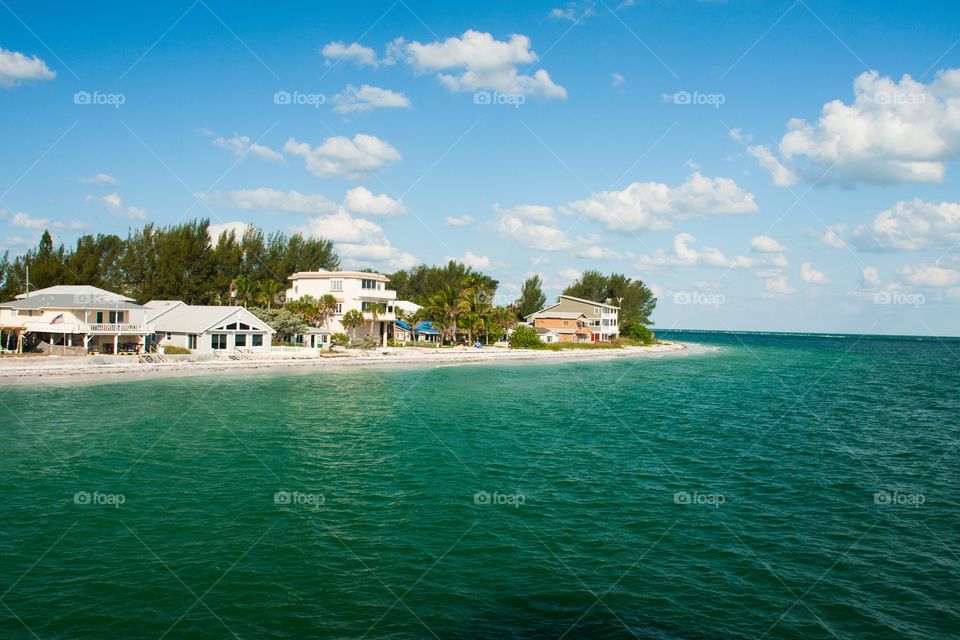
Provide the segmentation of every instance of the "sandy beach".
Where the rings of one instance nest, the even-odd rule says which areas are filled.
[[[305,372],[361,367],[423,366],[449,366],[521,361],[556,362],[659,356],[688,349],[688,345],[676,342],[667,342],[643,347],[625,347],[621,349],[573,349],[557,351],[496,348],[460,348],[450,349],[390,348],[372,351],[352,351],[320,357],[263,356],[241,360],[218,359],[157,363],[142,363],[135,361],[103,364],[91,363],[82,358],[70,357],[15,358],[0,360],[0,385],[76,382],[81,383],[108,383],[153,378],[217,375],[241,375],[256,372],[290,371]]]

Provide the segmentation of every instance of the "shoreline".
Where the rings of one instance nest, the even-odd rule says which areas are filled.
[[[678,342],[666,342],[644,347],[624,347],[620,349],[595,349],[551,351],[487,348],[481,350],[469,348],[450,350],[391,348],[386,352],[356,352],[337,357],[287,358],[278,357],[242,360],[215,360],[160,363],[138,363],[89,364],[78,357],[74,363],[64,359],[54,364],[39,361],[11,363],[0,361],[0,386],[19,386],[25,384],[66,383],[107,383],[166,378],[273,373],[309,373],[356,368],[415,366],[435,367],[517,362],[556,362],[649,357],[686,351],[690,345]]]

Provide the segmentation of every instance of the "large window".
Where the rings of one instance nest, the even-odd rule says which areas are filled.
[[[331,291],[335,291],[338,292],[343,291],[343,280],[331,280]]]
[[[188,335],[188,348],[191,349],[196,349],[198,340],[196,335]]]
[[[251,336],[251,346],[257,347],[263,346],[263,334],[255,334]]]
[[[235,347],[242,347],[246,346],[246,334],[235,334]]]
[[[361,282],[362,289],[370,290],[374,290],[378,289],[378,281],[374,279],[368,279],[364,278]]]
[[[227,338],[226,334],[211,334],[211,349],[227,349]]]

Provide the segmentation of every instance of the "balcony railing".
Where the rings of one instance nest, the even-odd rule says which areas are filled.
[[[98,333],[121,334],[148,334],[154,332],[154,326],[147,324],[113,323],[92,323],[94,324],[85,325],[86,329],[81,332]],[[81,325],[82,329],[85,326]]]

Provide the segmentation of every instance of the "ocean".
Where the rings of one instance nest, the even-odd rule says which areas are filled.
[[[958,638],[960,629],[960,339],[661,331],[660,337],[698,344],[683,353],[633,359],[349,370],[0,388],[0,638],[645,638]]]

